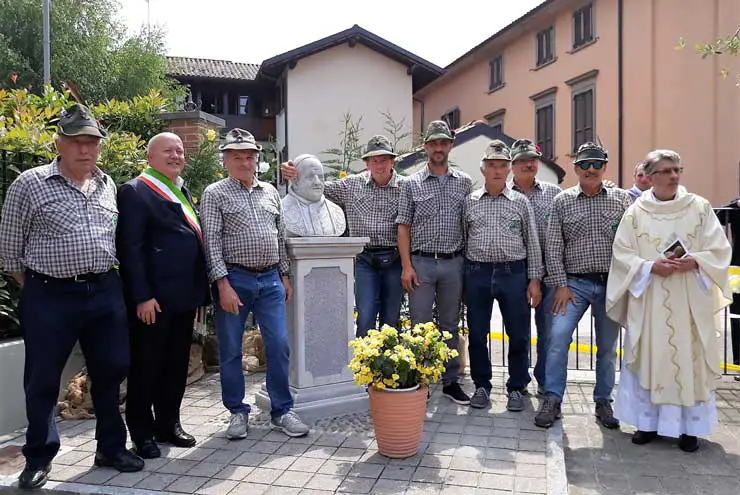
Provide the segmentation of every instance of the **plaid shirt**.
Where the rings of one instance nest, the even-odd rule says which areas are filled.
[[[612,246],[616,231],[624,213],[631,203],[629,195],[623,189],[602,187],[597,195],[590,197],[585,195],[579,185],[567,189],[557,195],[553,201],[551,217],[548,226],[546,249],[547,284],[552,287],[562,287],[567,285],[567,274],[608,273],[612,255]]]
[[[537,227],[538,238],[542,248],[544,240],[547,238],[547,228],[553,200],[557,194],[561,193],[561,189],[557,185],[545,182],[541,182],[535,179],[533,186],[527,194],[514,182],[510,182],[510,186],[513,190],[524,194],[530,202],[533,208]],[[542,249],[543,259],[544,261],[544,249]]]
[[[446,178],[437,177],[431,174],[427,166],[408,177],[402,183],[396,224],[411,225],[411,251],[422,251],[432,253],[452,253],[462,250],[464,246],[462,211],[465,198],[472,192],[472,179],[465,173],[450,166]]]
[[[480,188],[469,195],[464,202],[464,221],[466,245],[466,258],[476,262],[491,263],[502,263],[527,259],[528,275],[529,280],[538,280],[542,278],[543,272],[542,258],[535,220],[532,206],[525,196],[507,186],[499,196],[493,196],[486,192],[485,188]]]
[[[370,237],[369,247],[397,247],[397,228],[395,221],[398,212],[401,178],[394,172],[390,181],[386,187],[379,187],[372,179],[369,170],[358,174],[349,176],[341,180],[328,182],[325,186],[325,196],[346,210],[350,236],[359,237]]]
[[[5,271],[11,273],[29,269],[55,278],[67,278],[89,273],[101,273],[111,270],[117,263],[115,245],[115,236],[118,213],[116,202],[116,187],[111,178],[95,167],[87,192],[83,193],[79,186],[61,174],[58,164],[58,158],[50,164],[33,168],[22,173],[8,189],[0,223],[0,256]]]
[[[289,271],[289,262],[285,245],[285,231],[280,198],[276,189],[268,183],[255,181],[251,191],[237,180],[229,177],[207,187],[203,192],[200,205],[201,220],[204,237],[204,246],[210,281],[215,281],[228,275],[226,263],[257,269],[277,264],[281,275],[287,275]]]

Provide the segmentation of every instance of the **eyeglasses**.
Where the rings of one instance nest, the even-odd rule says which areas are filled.
[[[602,169],[606,164],[606,162],[600,161],[582,161],[576,164],[581,170],[587,170],[591,168],[598,170]]]
[[[653,172],[651,175],[655,175],[668,176],[673,174],[674,173],[678,175],[682,174],[684,170],[683,167],[673,167],[669,168]]]

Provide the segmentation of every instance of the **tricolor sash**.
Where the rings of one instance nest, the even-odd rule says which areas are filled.
[[[188,223],[200,238],[202,234],[199,220],[192,206],[180,189],[173,184],[167,177],[148,166],[137,178],[139,180],[143,182],[155,192],[167,200],[180,204],[183,212]]]

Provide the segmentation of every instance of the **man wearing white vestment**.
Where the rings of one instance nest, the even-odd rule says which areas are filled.
[[[615,417],[636,427],[632,442],[639,445],[645,444],[660,436],[679,438],[679,448],[692,453],[699,448],[698,436],[708,436],[717,421],[715,390],[720,373],[719,332],[721,310],[731,302],[727,273],[731,257],[731,247],[709,201],[688,191],[679,184],[683,169],[679,155],[671,150],[655,150],[646,156],[644,172],[652,178],[652,188],[644,192],[626,212],[616,233],[607,287],[607,315],[626,328],[622,373],[615,408]]]

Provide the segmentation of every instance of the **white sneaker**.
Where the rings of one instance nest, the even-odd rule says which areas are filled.
[[[299,417],[293,410],[289,410],[288,412],[278,418],[271,420],[271,424],[276,428],[281,430],[282,432],[291,437],[299,437],[304,436],[308,433],[310,429]]]
[[[226,437],[231,440],[246,438],[248,429],[248,413],[236,413],[231,415],[228,427],[226,433]]]

